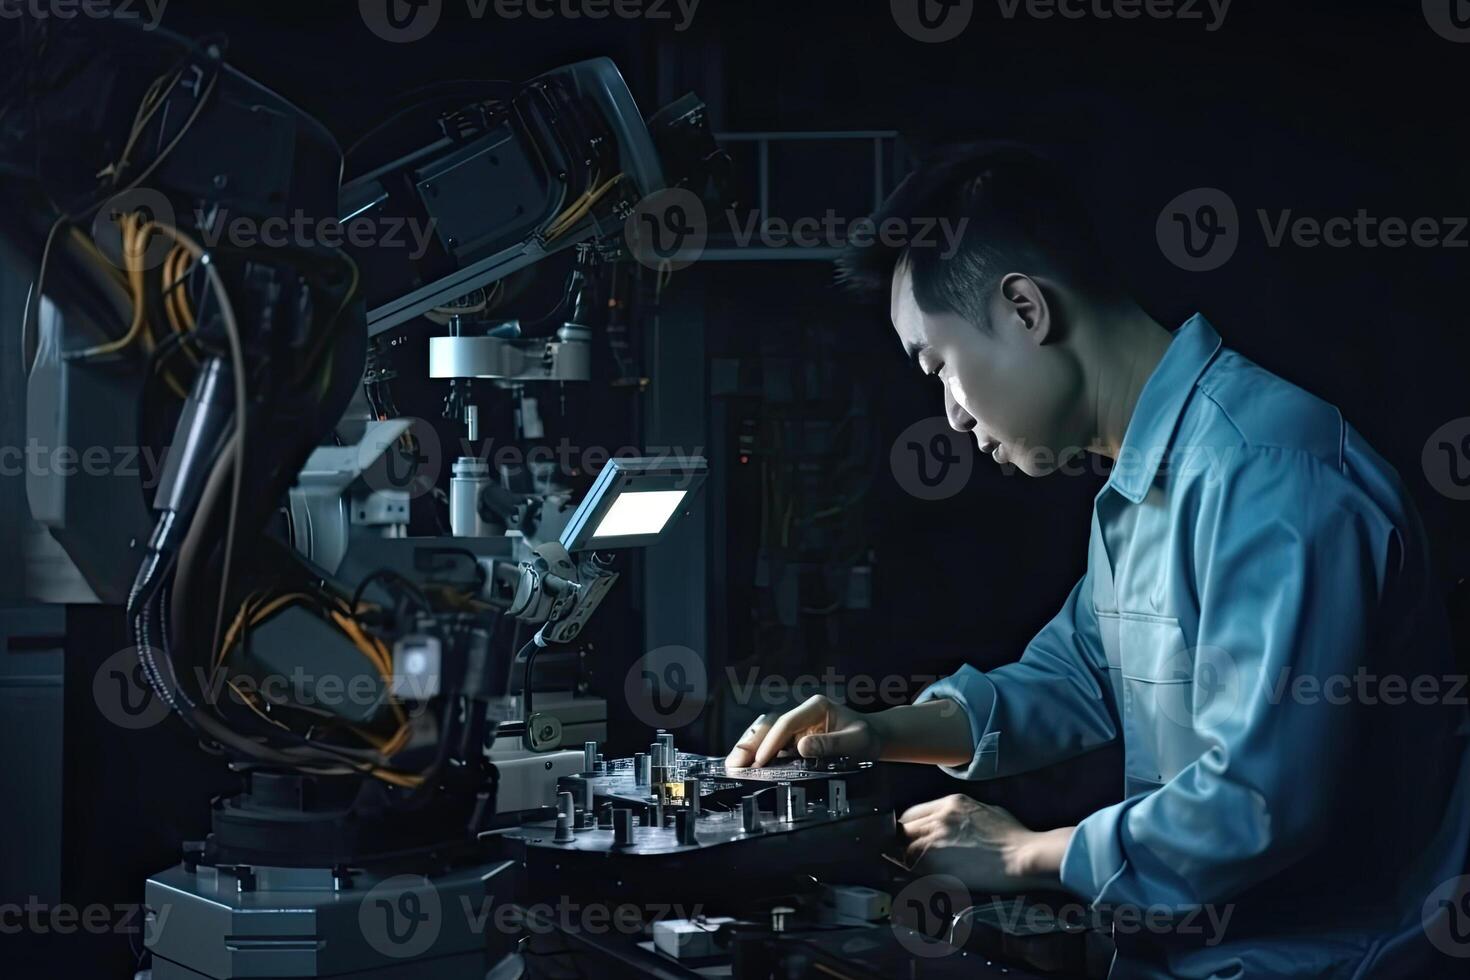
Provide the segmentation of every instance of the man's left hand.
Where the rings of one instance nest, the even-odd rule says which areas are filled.
[[[905,858],[909,868],[924,873],[952,874],[976,891],[1002,892],[1060,888],[1060,862],[1075,828],[1067,827],[1045,832],[1030,831],[1005,809],[956,794],[909,808],[900,818],[899,827],[905,842]]]

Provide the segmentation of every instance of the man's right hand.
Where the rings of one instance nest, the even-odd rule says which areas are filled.
[[[779,716],[769,713],[761,715],[744,734],[726,758],[726,766],[733,768],[769,765],[784,750],[794,749],[802,758],[841,756],[863,761],[877,761],[881,756],[883,742],[875,716],[859,713],[822,695],[815,695],[798,707]]]
[[[846,757],[861,761],[898,761],[964,767],[970,763],[974,747],[970,721],[953,699],[939,698],[921,704],[900,706],[873,713],[862,714],[819,694],[798,707],[778,716],[774,713],[763,714],[747,730],[726,758],[726,765],[733,768],[769,765],[781,755],[811,757]]]

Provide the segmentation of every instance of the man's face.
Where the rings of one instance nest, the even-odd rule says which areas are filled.
[[[1014,276],[1008,285],[998,286],[988,305],[989,323],[982,328],[951,312],[927,314],[918,307],[907,263],[900,263],[892,279],[891,318],[899,339],[924,373],[940,380],[948,420],[956,431],[972,433],[981,452],[988,453],[1000,464],[1012,463],[1030,477],[1051,472],[1082,448],[1078,445],[1079,393],[1082,389],[1082,372],[1074,357],[1046,338],[1057,336],[1043,297],[1034,281]]]

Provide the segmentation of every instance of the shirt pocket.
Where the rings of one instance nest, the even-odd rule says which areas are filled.
[[[1149,613],[1120,612],[1116,623],[1120,675],[1119,688],[1124,739],[1126,788],[1128,794],[1147,791],[1165,783],[1200,757],[1207,745],[1194,728],[1194,656],[1176,619]]]

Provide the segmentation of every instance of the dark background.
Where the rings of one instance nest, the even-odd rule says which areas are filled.
[[[948,44],[920,44],[897,29],[886,0],[702,1],[688,31],[658,21],[470,20],[462,0],[445,0],[445,23],[416,44],[389,44],[367,31],[353,2],[230,3],[171,0],[163,24],[184,34],[226,33],[232,63],[321,119],[345,145],[427,83],[449,78],[521,79],[586,56],[612,56],[647,113],[690,88],[707,100],[716,131],[897,130],[913,152],[930,143],[1001,135],[1035,141],[1064,162],[1093,210],[1104,241],[1142,304],[1168,327],[1204,311],[1232,347],[1334,404],[1400,472],[1421,509],[1445,586],[1470,573],[1470,506],[1435,492],[1420,462],[1426,439],[1443,423],[1470,414],[1464,289],[1470,249],[1268,248],[1255,212],[1448,218],[1470,214],[1463,102],[1470,44],[1453,44],[1428,28],[1419,0],[1362,3],[1237,0],[1217,32],[1200,21],[1005,20],[995,2],[978,2],[970,29]],[[703,359],[675,367],[703,380],[709,453],[708,657],[717,674],[727,664],[790,676],[831,666],[845,675],[918,677],[1010,661],[1055,610],[1083,568],[1089,509],[1100,475],[1029,480],[978,459],[965,491],[939,503],[919,501],[899,487],[889,466],[889,447],[910,422],[940,414],[939,391],[908,367],[880,309],[859,307],[834,289],[825,262],[700,263],[671,282],[666,327],[702,332]],[[172,860],[176,840],[198,834],[210,767],[186,753],[120,764],[97,747],[116,737],[90,709],[90,672],[67,665],[67,902],[139,901],[143,876]],[[1155,242],[1155,219],[1176,194],[1207,185],[1227,191],[1245,222],[1239,251],[1221,270],[1191,274],[1171,264]],[[983,791],[1039,826],[1078,818],[1117,788],[1105,756]],[[870,173],[816,152],[781,168],[786,215],[862,214]],[[753,708],[718,701],[701,736],[712,750]],[[107,936],[106,951],[71,943],[72,954],[120,976],[132,958]],[[838,604],[856,567],[872,570],[868,609]],[[957,785],[927,771],[900,798],[950,791]],[[793,531],[774,539],[761,512],[791,508]],[[198,800],[160,801],[188,770]],[[804,448],[783,435],[812,421],[823,436]],[[638,650],[610,653],[612,687]],[[110,652],[105,625],[77,619]],[[741,433],[753,437],[754,460],[740,463]],[[750,382],[721,387],[727,369]]]

